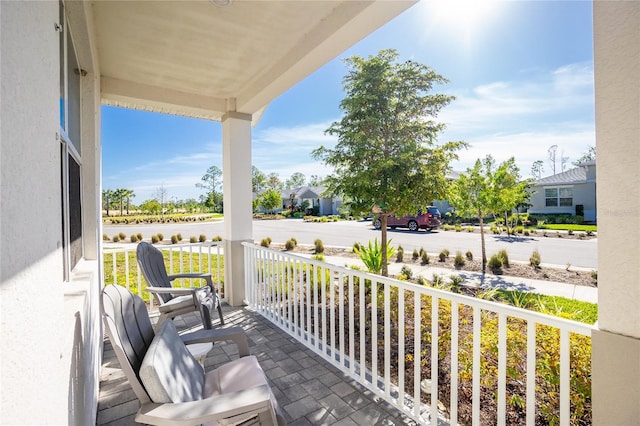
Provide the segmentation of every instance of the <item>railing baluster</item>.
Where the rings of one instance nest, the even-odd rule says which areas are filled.
[[[506,380],[507,346],[507,319],[505,314],[501,313],[499,314],[498,331],[498,381],[497,422],[499,426],[502,426],[506,424]]]
[[[366,346],[365,305],[366,307],[365,293],[366,281],[364,277],[360,276],[359,279],[359,295],[360,301],[359,305],[360,309],[359,333],[360,337],[359,354],[360,352],[360,382],[366,385]]]
[[[125,274],[126,288],[129,289],[130,289],[129,271],[129,252],[125,249],[124,253],[125,267]]]
[[[438,358],[439,322],[439,298],[433,295],[432,300],[431,327],[431,384],[430,388],[431,392],[430,397],[431,401],[430,414],[431,423],[437,425],[438,411]]]
[[[310,344],[311,340],[312,332],[311,311],[312,307],[311,298],[311,288],[312,284],[311,275],[311,264],[307,262],[306,267],[306,274],[307,278],[305,281],[306,306],[307,310],[306,340],[308,345]]]
[[[535,421],[536,410],[535,403],[536,371],[536,322],[528,319],[527,324],[527,348],[526,399],[526,422],[528,426],[535,426]]]
[[[459,323],[459,307],[458,302],[452,300],[451,309],[451,373],[450,390],[451,394],[450,403],[450,424],[457,425],[458,413],[458,357],[459,349],[458,345]]]
[[[320,271],[319,267],[314,265],[313,270],[313,282],[314,290],[313,294],[314,304],[314,338],[315,348],[317,352],[320,351],[321,346],[320,345],[319,337],[320,333],[320,315],[318,295],[319,275]]]
[[[421,294],[415,291],[414,296],[414,351],[413,355],[414,359],[414,363],[413,367],[414,371],[414,413],[413,411],[414,418],[420,418],[421,400],[421,391],[420,387],[421,383]]]
[[[480,424],[480,359],[481,315],[481,309],[475,305],[473,308],[473,351],[472,384],[472,422],[475,426]]]
[[[387,283],[383,283],[384,289],[383,295],[384,317],[384,393],[389,399],[391,396],[390,390],[391,384],[390,372],[391,366],[390,360],[391,356],[391,335],[390,331],[391,327],[390,315],[390,285]]]
[[[344,273],[339,271],[338,276],[338,294],[339,316],[338,320],[339,338],[339,344],[340,348],[339,352],[340,360],[340,364],[344,370],[345,366],[345,347],[344,306],[345,305],[344,298]]]
[[[354,275],[349,275],[349,282],[348,286],[349,300],[348,299],[349,307],[349,318],[348,322],[349,332],[349,356],[350,364],[349,369],[352,376],[355,376],[355,365],[356,361],[355,352],[355,320],[354,316],[355,314],[354,309],[355,311],[354,303],[355,299],[354,290]]]
[[[401,407],[405,405],[405,360],[405,318],[404,311],[405,313],[404,300],[404,289],[400,288],[399,287],[398,292],[398,352],[397,356],[398,362],[398,403]]]
[[[293,326],[291,331],[297,335],[298,333],[298,320],[299,316],[298,311],[298,267],[297,269],[298,262],[294,260],[291,264],[292,266],[292,281],[293,293],[292,297],[293,313]]]
[[[328,358],[327,341],[327,317],[326,306],[327,298],[326,300],[327,273],[328,271],[324,266],[318,269],[321,271],[321,296],[322,324],[322,351],[323,357]]]
[[[371,360],[371,367],[372,385],[375,392],[379,392],[378,379],[378,330],[377,323],[378,325],[377,306],[377,280],[373,279],[371,281]]]
[[[564,425],[568,426],[570,422],[570,344],[569,332],[566,330],[560,330],[560,425]]]
[[[112,253],[113,265],[112,273],[113,275],[113,284],[118,284],[117,281],[117,260],[116,255],[117,257],[117,251],[114,250]]]

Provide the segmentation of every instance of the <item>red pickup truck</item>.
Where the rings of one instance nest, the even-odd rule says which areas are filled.
[[[441,214],[437,207],[429,206],[426,213],[419,211],[417,215],[413,216],[409,215],[402,217],[397,217],[393,215],[388,216],[387,221],[387,226],[392,229],[399,228],[407,228],[412,231],[417,231],[420,229],[425,229],[428,231],[441,227]],[[378,217],[374,217],[373,222],[374,229],[381,229],[381,222]]]

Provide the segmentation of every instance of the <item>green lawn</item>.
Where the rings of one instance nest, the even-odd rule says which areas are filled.
[[[539,229],[556,230],[566,230],[587,232],[589,231],[593,232],[597,232],[597,225],[568,224],[546,224],[538,226]]]

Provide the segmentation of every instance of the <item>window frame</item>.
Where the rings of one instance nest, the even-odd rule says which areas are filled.
[[[574,203],[574,194],[573,192],[574,186],[570,185],[560,185],[558,186],[546,186],[543,188],[544,192],[545,206],[547,208],[552,208],[573,207]],[[548,191],[554,191],[556,195],[548,195]]]

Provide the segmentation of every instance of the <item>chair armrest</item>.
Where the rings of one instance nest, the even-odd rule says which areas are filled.
[[[180,336],[185,344],[206,343],[220,341],[232,341],[237,345],[240,357],[242,357],[250,355],[247,335],[241,327],[227,327],[229,328],[205,329],[199,330],[181,335]]]
[[[273,408],[271,400],[271,392],[268,385],[262,385],[249,389],[210,397],[202,400],[179,403],[167,403],[163,404],[151,403],[142,405],[136,416],[136,422],[154,424],[173,425],[178,426],[197,425],[244,414],[256,414]]]
[[[180,273],[167,276],[171,282],[172,281],[179,278],[202,279],[206,281],[208,286],[210,287],[212,291],[215,291],[215,288],[213,284],[212,277],[211,273]]]
[[[146,286],[146,290],[153,293],[160,293],[181,294],[179,295],[187,294],[191,294],[200,289],[198,288],[188,288],[166,287],[160,287]]]

